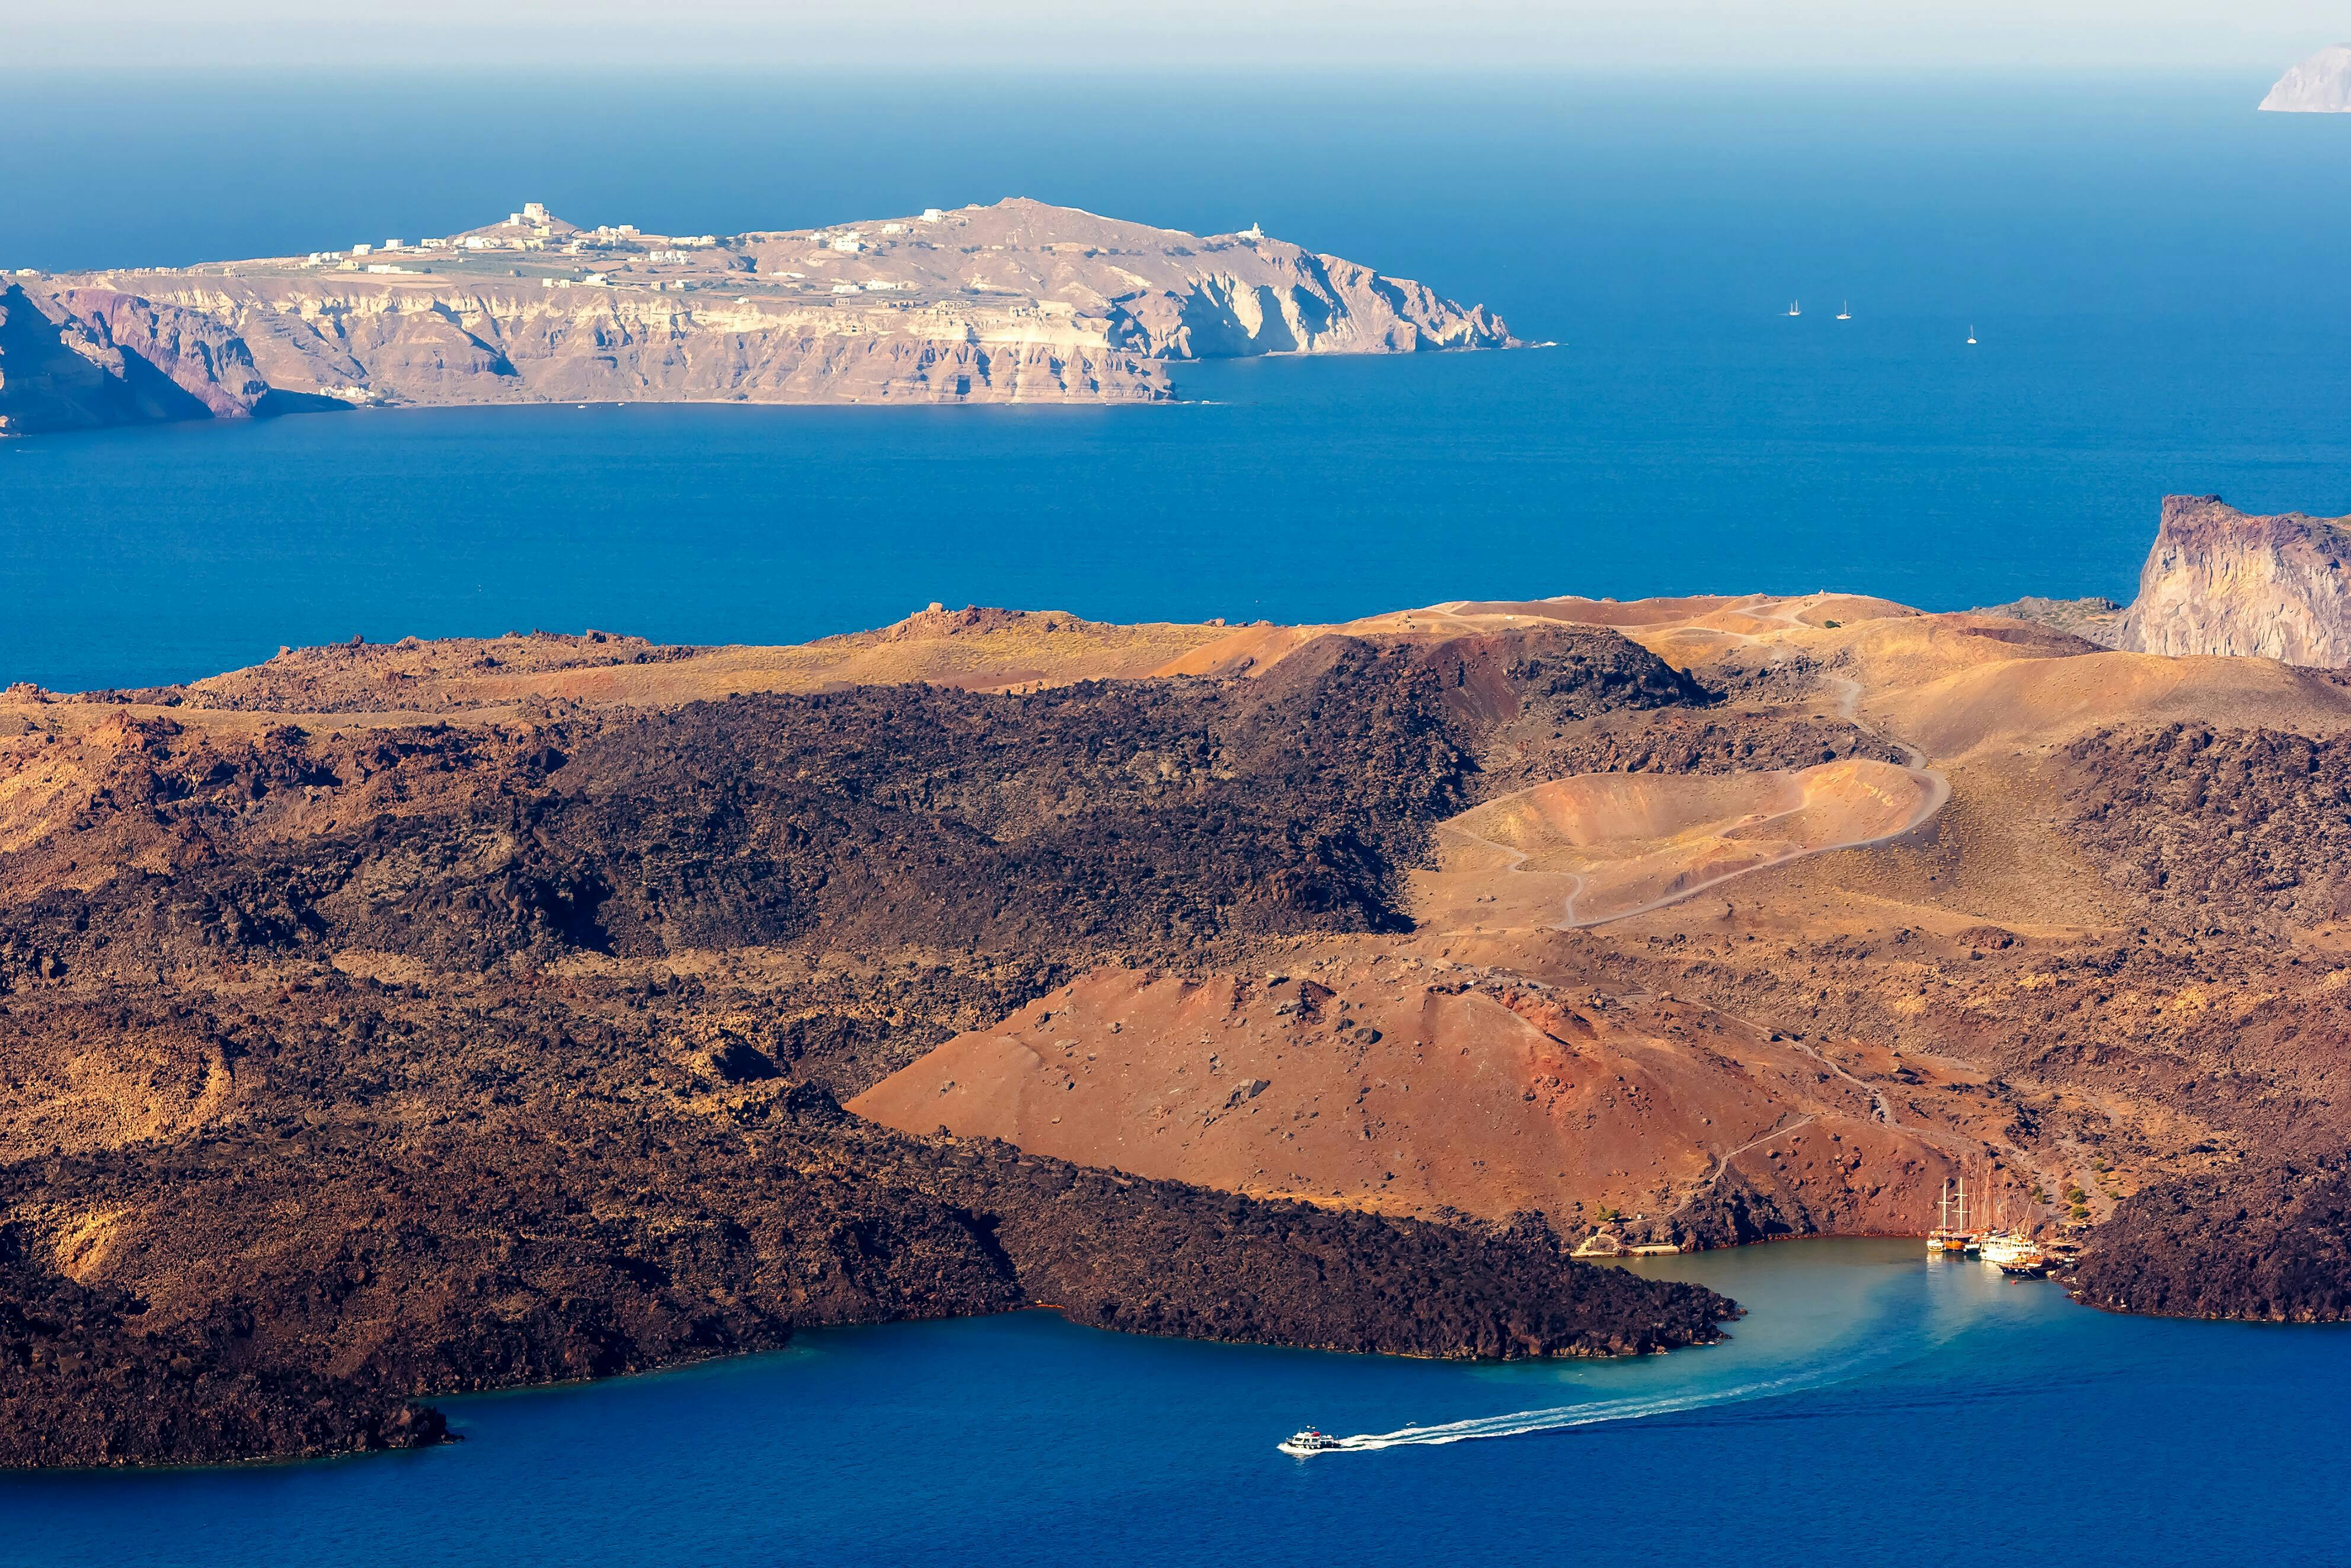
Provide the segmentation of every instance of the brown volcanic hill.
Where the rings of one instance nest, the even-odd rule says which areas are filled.
[[[1933,1128],[1895,1128],[1878,1120],[1868,1089],[1823,1071],[1820,1051],[1703,1009],[1647,998],[1573,998],[1547,985],[1343,945],[1322,945],[1295,975],[1178,977],[1115,967],[1092,973],[984,1030],[960,1036],[851,1102],[851,1109],[890,1125],[996,1137],[1082,1164],[1377,1212],[1430,1217],[1457,1209],[1496,1221],[1530,1209],[1579,1236],[1607,1208],[1638,1213],[1649,1234],[1719,1243],[1803,1230],[1898,1231],[1960,1162],[1969,1145]]]
[[[2351,664],[2351,518],[2315,518],[2297,513],[2263,517],[2241,514],[2215,497],[2166,497],[2158,538],[2141,573],[2139,593],[2116,627],[2115,646],[2148,653],[2270,657],[2296,664],[2334,668]]]
[[[628,1370],[777,1343],[797,1327],[1058,1304],[1084,1322],[1149,1332],[1436,1355],[1634,1354],[1713,1337],[1720,1298],[1572,1264],[1549,1228],[1364,1215],[1085,1170],[1002,1145],[890,1134],[835,1105],[941,1041],[1007,1016],[1085,966],[1256,946],[1307,932],[1395,928],[1406,869],[1476,784],[1478,748],[1526,716],[1702,701],[1653,657],[1611,635],[1559,632],[1482,649],[1331,634],[1258,680],[1079,681],[1021,695],[917,683],[417,721],[366,712],[296,715],[16,694],[0,758],[0,1463],[127,1462],[365,1448],[432,1436],[416,1395]],[[481,656],[482,644],[302,657],[241,694],[355,698],[385,672],[427,685]],[[644,643],[589,639],[493,640],[533,680],[683,666]],[[843,640],[869,652],[1028,638],[1157,663],[1165,652],[1066,622],[982,615],[953,635]]]
[[[2268,662],[2110,653],[2064,632],[1988,612],[1930,616],[1849,598],[1533,601],[1447,605],[1374,618],[1350,630],[1425,641],[1600,623],[1622,631],[1736,700],[1548,720],[1521,772],[1481,750],[1480,797],[1527,788],[1608,800],[1624,786],[1572,775],[1599,770],[1733,776],[1658,780],[1697,800],[1775,788],[1773,768],[1847,757],[1902,761],[1949,783],[1949,802],[1910,834],[1768,863],[1719,884],[1685,876],[1656,908],[1562,931],[1583,864],[1532,871],[1534,847],[1464,845],[1411,873],[1409,936],[1322,937],[1280,956],[1279,996],[1226,970],[1159,977],[1110,972],[947,1045],[856,1103],[910,1127],[942,1121],[1093,1162],[1403,1213],[1540,1207],[1564,1226],[1619,1208],[1630,1234],[1711,1242],[1779,1234],[1921,1228],[1932,1221],[1929,1172],[1960,1170],[2014,1222],[2048,1230],[2095,1222],[2151,1183],[2201,1180],[2256,1149],[2338,1149],[2351,1142],[2351,1015],[2345,933],[2327,916],[2333,737],[2351,729],[2351,703],[2333,682]],[[1775,830],[1698,810],[1568,846],[1609,871],[1744,848],[1739,834]],[[1213,667],[1280,670],[1312,636],[1256,628],[1198,651]],[[1552,986],[1588,1026],[1529,1030],[1478,994]],[[2195,722],[2252,732],[2201,754],[2162,737]],[[1365,977],[1425,963],[1426,1007]]]
[[[1429,1354],[1593,1353],[1701,1339],[1720,1301],[1566,1267],[1560,1249],[1597,1226],[1687,1244],[1926,1227],[1946,1171],[2042,1234],[2124,1223],[2151,1280],[2199,1270],[2193,1226],[2133,1220],[2139,1194],[2178,1193],[2183,1214],[2278,1160],[2314,1170],[2351,1148],[2351,928],[2335,912],[2351,696],[2331,677],[2268,661],[2112,652],[2013,616],[1925,613],[1849,595],[1629,602],[1542,598],[1428,606],[1334,627],[1110,627],[1050,612],[924,611],[894,628],[791,649],[674,649],[598,634],[308,650],[208,683],[137,693],[0,696],[0,1440],[17,1463],[361,1448],[429,1435],[416,1396],[661,1364],[773,1343],[800,1326],[1059,1303],[1083,1320],[1164,1332]],[[2289,1273],[2322,1301],[2340,1254],[2326,1204],[2296,1202],[2236,1237],[2241,1281],[2194,1309],[2257,1313]],[[1566,878],[1614,895],[1568,920]]]

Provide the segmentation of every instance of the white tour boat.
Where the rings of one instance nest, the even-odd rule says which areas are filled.
[[[1317,1453],[1338,1449],[1343,1446],[1341,1440],[1310,1427],[1277,1446],[1280,1451],[1298,1457],[1306,1457]]]

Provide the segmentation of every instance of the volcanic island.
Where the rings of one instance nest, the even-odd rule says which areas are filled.
[[[2350,1312],[2351,705],[2342,523],[2174,497],[2134,605],[2047,601],[1939,614],[1851,593],[1449,601],[1332,625],[1103,624],[1060,612],[929,606],[890,627],[788,647],[671,647],[604,632],[307,648],[181,686],[0,698],[0,1461],[17,1466],[197,1462],[413,1447],[444,1437],[437,1395],[621,1373],[780,1344],[801,1329],[1046,1306],[1105,1330],[1452,1358],[1636,1354],[1718,1338],[1734,1302],[1575,1254],[1928,1230],[1947,1181],[2063,1259],[2062,1285],[2095,1308],[2203,1317],[2339,1320]]]

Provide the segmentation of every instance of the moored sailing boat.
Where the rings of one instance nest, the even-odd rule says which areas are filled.
[[[1928,1238],[1928,1249],[1930,1254],[1963,1254],[1977,1248],[1977,1235],[1967,1228],[1967,1201],[1963,1176],[1959,1179],[1955,1201],[1952,1183],[1947,1178],[1938,1200],[1938,1222]]]

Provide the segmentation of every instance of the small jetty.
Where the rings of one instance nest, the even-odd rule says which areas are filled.
[[[1579,1260],[1677,1255],[1684,1250],[1677,1243],[1655,1241],[1635,1242],[1604,1229],[1587,1238],[1572,1250],[1571,1257]]]

